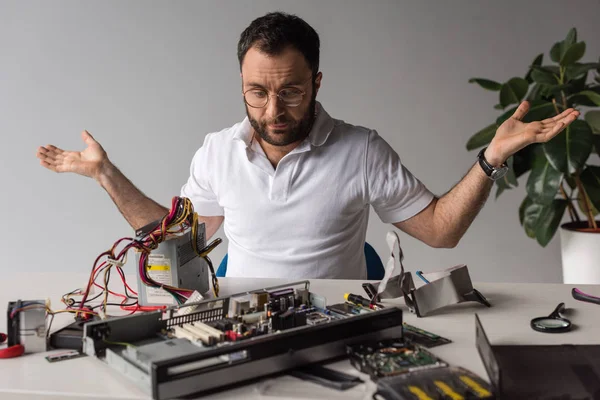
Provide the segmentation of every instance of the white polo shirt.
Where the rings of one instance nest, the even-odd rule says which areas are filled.
[[[197,213],[204,216],[224,216],[224,231],[229,240],[227,276],[238,277],[265,277],[299,279],[320,278],[366,279],[364,248],[370,204],[384,223],[400,222],[414,216],[429,204],[435,196],[402,165],[398,154],[373,130],[353,125],[331,118],[321,105],[317,103],[318,115],[309,136],[291,152],[283,157],[274,169],[257,141],[252,139],[252,129],[248,119],[220,132],[208,134],[192,160],[189,179],[181,191],[181,196],[190,198]]]

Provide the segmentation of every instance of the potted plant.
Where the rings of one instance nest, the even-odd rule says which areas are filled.
[[[493,108],[504,111],[495,121],[472,136],[466,146],[468,150],[475,150],[488,144],[494,136],[497,128],[514,113],[519,103],[524,99],[530,102],[530,111],[522,121],[529,122],[553,117],[569,107],[577,108],[584,117],[575,121],[562,132],[547,143],[530,145],[519,151],[507,160],[510,169],[504,178],[497,181],[496,199],[505,190],[518,186],[518,178],[529,172],[525,186],[527,195],[519,207],[519,218],[526,234],[545,247],[555,234],[560,224],[562,254],[563,278],[565,283],[600,283],[600,221],[595,220],[600,206],[600,166],[598,160],[600,153],[600,62],[581,62],[585,52],[585,41],[578,42],[576,29],[572,27],[565,39],[553,45],[549,54],[552,62],[543,63],[544,54],[539,54],[533,61],[524,77],[514,77],[503,83],[481,78],[473,78],[468,81],[488,90],[499,92],[499,103]],[[570,221],[561,225],[565,212],[569,215]]]

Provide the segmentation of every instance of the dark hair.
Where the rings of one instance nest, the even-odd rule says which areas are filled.
[[[269,55],[276,55],[281,53],[286,47],[290,45],[296,48],[305,58],[312,71],[313,79],[315,78],[318,72],[319,64],[319,55],[320,41],[317,32],[307,23],[299,17],[290,14],[279,12],[271,12],[252,21],[250,25],[242,32],[238,45],[238,50],[237,52],[241,70],[243,60],[248,50],[253,46],[257,46],[260,51]]]

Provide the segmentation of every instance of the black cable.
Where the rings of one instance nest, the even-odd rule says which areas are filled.
[[[131,296],[129,295],[127,287],[124,276],[125,276],[123,271],[122,268],[123,267],[118,266],[117,268],[123,278],[123,284],[126,297],[128,298],[137,300],[139,298],[136,296]]]
[[[87,299],[85,303],[90,302],[95,300],[104,294],[104,292],[102,292],[100,293],[94,297],[90,299]],[[70,303],[69,306],[72,307],[81,305],[81,301],[77,301],[73,300],[71,305]]]

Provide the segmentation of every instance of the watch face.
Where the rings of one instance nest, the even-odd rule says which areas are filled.
[[[508,171],[508,167],[506,166],[505,166],[498,169],[495,169],[492,173],[490,177],[493,181],[500,179],[505,176]]]

